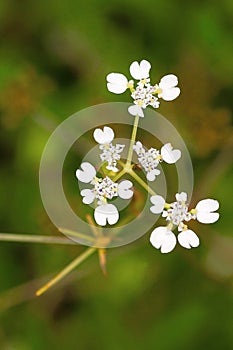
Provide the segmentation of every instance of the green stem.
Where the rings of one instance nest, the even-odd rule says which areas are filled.
[[[31,243],[53,244],[59,244],[72,245],[76,244],[76,243],[70,240],[57,236],[50,236],[38,235],[20,234],[4,233],[0,233],[0,241],[16,242]]]
[[[75,237],[83,239],[88,241],[93,242],[95,241],[95,238],[84,234],[79,233],[75,231],[64,228],[58,228],[61,233]]]
[[[139,122],[139,117],[140,116],[136,115],[134,121],[134,123],[132,133],[128,155],[126,165],[126,167],[129,167],[131,164],[132,159],[133,155],[133,147],[135,143],[137,131],[138,126]]]
[[[40,296],[41,295],[58,282],[63,278],[75,268],[79,265],[90,256],[98,249],[91,247],[86,250],[69,264],[53,278],[47,283],[38,290],[36,292],[36,296]]]
[[[116,182],[117,180],[123,176],[126,172],[125,168],[124,170],[123,168],[113,179],[112,181]]]
[[[152,195],[156,195],[156,192],[155,192],[148,186],[146,182],[145,182],[131,169],[131,171],[129,173],[145,190]]]

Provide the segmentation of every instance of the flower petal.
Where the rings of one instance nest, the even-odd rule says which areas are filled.
[[[195,215],[197,215],[197,219],[199,222],[209,224],[207,223],[212,223],[216,222],[219,218],[219,213],[200,212],[199,212]]]
[[[152,169],[154,170],[149,171],[146,176],[147,180],[149,181],[153,181],[157,178],[155,177],[160,174],[160,170],[156,169]]]
[[[180,94],[180,89],[177,87],[173,87],[175,88],[171,88],[163,89],[163,90],[161,94],[158,94],[158,97],[161,98],[166,101],[171,101],[177,98]]]
[[[165,200],[162,196],[158,195],[153,195],[155,196],[151,196],[150,200],[152,204],[154,204],[150,209],[151,212],[155,214],[158,214],[162,212],[164,208]]]
[[[80,193],[82,197],[83,195],[83,200],[82,198],[83,203],[87,204],[91,204],[94,200],[95,199],[95,195],[92,190],[88,189],[83,189]]]
[[[161,154],[164,161],[169,164],[172,164],[179,160],[181,156],[181,151],[177,149],[173,149],[173,148],[170,143],[166,143],[161,149]]]
[[[179,244],[185,248],[190,249],[190,248],[199,246],[200,242],[200,241],[197,235],[191,230],[185,230],[178,234],[178,240]]]
[[[100,144],[107,144],[111,143],[114,138],[114,131],[109,127],[105,126],[103,129],[103,130],[99,128],[95,129],[93,136],[96,142]]]
[[[126,91],[128,87],[128,81],[126,77],[123,74],[119,73],[111,73],[106,76],[107,81],[107,87],[109,91],[118,94],[120,94]]]
[[[151,234],[150,239],[151,244],[156,248],[161,250],[162,253],[167,253],[171,252],[174,248],[176,244],[176,237],[173,232],[169,230],[165,227],[156,227]]]
[[[119,219],[119,214],[117,208],[112,204],[104,204],[106,205],[101,205],[96,208],[94,212],[94,217],[97,224],[101,226],[105,226],[108,222],[111,225],[115,224]]]
[[[196,216],[197,214],[197,220],[202,223],[212,223],[216,222],[219,218],[219,213],[212,212],[218,210],[219,206],[219,202],[217,200],[209,199],[204,199],[197,203],[196,210],[197,211]]]
[[[163,89],[171,88],[177,86],[178,82],[178,78],[173,74],[169,74],[161,78],[159,85],[160,88]]]
[[[211,212],[215,211],[219,209],[219,202],[217,200],[211,199],[206,199],[199,201],[197,205],[196,204],[196,208],[198,211]]]
[[[125,199],[130,199],[133,195],[133,191],[129,189],[132,188],[133,184],[131,181],[127,180],[122,180],[118,185],[118,194],[120,198]]]
[[[96,174],[96,170],[95,169],[91,164],[87,162],[83,162],[80,166],[80,168],[83,170],[77,169],[76,172],[76,176],[80,182],[88,183],[92,181]]]
[[[181,193],[177,193],[175,196],[177,201],[186,202],[187,202],[188,197],[187,194],[188,193],[182,192]]]
[[[144,115],[143,111],[141,107],[137,105],[133,105],[129,107],[128,110],[129,114],[133,115],[131,116],[135,116],[139,115],[138,116],[143,118],[144,116]]]
[[[140,64],[136,61],[133,62],[130,66],[130,73],[133,78],[137,80],[142,80],[140,79],[148,78],[149,77],[149,73],[150,71],[151,65],[148,61],[144,60],[143,59],[140,63]]]

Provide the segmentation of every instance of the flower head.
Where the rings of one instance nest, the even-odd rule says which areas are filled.
[[[158,108],[160,104],[159,97],[166,101],[170,101],[174,99],[180,95],[180,90],[177,86],[178,84],[178,80],[176,76],[172,74],[166,75],[161,79],[159,84],[151,85],[150,78],[150,74],[151,64],[147,60],[143,60],[140,62],[134,61],[130,66],[129,70],[130,70],[131,77],[137,81],[135,87],[135,81],[133,80],[128,81],[128,80],[123,74],[119,73],[111,73],[107,75],[107,87],[109,91],[118,94],[124,93],[127,89],[130,89],[131,95],[133,101],[136,106],[141,107],[136,111],[139,112],[135,115],[136,109],[129,109],[129,113],[134,116],[137,115],[144,116],[140,108],[144,109],[148,106],[152,106],[154,108]]]
[[[80,193],[83,198],[83,204],[90,204],[97,200],[97,206],[94,212],[94,216],[95,220],[99,225],[104,226],[107,222],[111,225],[117,222],[119,218],[119,214],[117,208],[112,204],[108,204],[108,200],[110,200],[114,197],[119,197],[123,199],[130,199],[133,195],[132,186],[133,186],[132,182],[128,180],[124,180],[119,183],[114,182],[107,176],[104,178],[98,178],[96,175],[96,170],[90,163],[84,162],[76,172],[76,177],[82,182],[91,184],[92,188],[83,189]]]
[[[195,232],[189,229],[186,223],[193,219],[203,223],[212,223],[217,221],[219,217],[219,213],[214,212],[219,208],[219,204],[217,200],[207,199],[202,200],[197,204],[195,209],[189,210],[187,200],[188,200],[186,192],[176,193],[176,201],[170,204],[166,204],[165,200],[162,196],[156,195],[151,197],[151,201],[153,205],[150,209],[152,213],[157,214],[161,213],[168,223],[167,227],[158,227],[152,232],[150,240],[152,244],[155,248],[160,249],[162,253],[169,252],[173,250],[176,244],[176,237],[172,231],[174,226],[178,226],[178,241],[180,245],[188,249],[192,247],[197,247],[199,244],[199,239]],[[166,249],[163,248],[165,243]]]
[[[154,181],[159,174],[160,174],[160,170],[157,169],[157,166],[163,161],[167,162],[169,164],[176,163],[174,162],[178,161],[181,156],[181,154],[180,150],[173,150],[173,149],[170,143],[168,143],[163,146],[162,145],[161,151],[158,150],[154,148],[150,148],[147,152],[141,142],[137,141],[133,148],[136,153],[137,153],[139,162],[146,172],[147,174],[146,176],[148,181]]]

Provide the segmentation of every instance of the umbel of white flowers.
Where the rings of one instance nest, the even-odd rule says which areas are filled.
[[[173,164],[175,163],[180,159],[181,155],[181,151],[177,149],[173,149],[173,148],[170,143],[166,143],[163,147],[162,145],[161,151],[158,150],[154,148],[150,148],[147,152],[141,142],[137,141],[135,145],[133,147],[134,151],[137,153],[139,162],[146,172],[146,176],[148,181],[154,181],[159,174],[160,174],[160,170],[157,169],[158,165],[163,161],[164,161],[169,164]]]
[[[219,213],[214,212],[219,209],[219,201],[212,199],[206,199],[199,201],[194,209],[189,210],[187,200],[187,192],[176,193],[176,201],[170,204],[166,204],[165,200],[162,196],[156,195],[151,197],[151,201],[153,205],[150,209],[152,213],[157,214],[162,213],[162,216],[166,218],[167,223],[168,223],[166,227],[161,226],[154,229],[150,237],[150,242],[155,248],[160,249],[162,253],[168,253],[172,251],[176,244],[177,240],[175,235],[172,231],[173,227],[178,226],[178,241],[181,246],[188,249],[199,246],[199,239],[195,232],[189,229],[187,225],[183,222],[188,222],[191,220],[195,220],[207,224],[216,222],[219,218]]]
[[[93,165],[87,162],[83,162],[80,167],[82,169],[77,169],[76,174],[77,179],[82,182],[91,184],[93,188],[89,189],[89,188],[81,190],[81,196],[83,196],[83,203],[88,204],[92,204],[96,199],[97,205],[94,211],[94,217],[97,224],[104,227],[107,223],[111,225],[115,224],[119,219],[119,214],[118,210],[116,206],[107,202],[109,200],[117,196],[123,199],[130,199],[133,195],[132,186],[133,186],[132,182],[128,180],[124,180],[119,183],[112,181],[109,177],[101,178],[96,177],[96,170]]]
[[[160,83],[151,86],[150,78],[150,74],[151,64],[147,60],[143,60],[140,62],[134,61],[130,66],[130,74],[137,82],[135,87],[135,80],[128,80],[126,76],[120,73],[111,73],[107,75],[107,87],[109,91],[118,94],[124,93],[128,89],[130,90],[135,106],[130,106],[128,110],[130,114],[134,116],[139,115],[140,117],[144,117],[143,108],[144,110],[147,106],[151,106],[154,108],[158,108],[160,104],[159,99],[161,98],[166,101],[171,101],[178,97],[180,93],[180,89],[177,87],[178,83],[178,78],[173,74],[169,74],[161,78]]]
[[[96,142],[99,143],[99,149],[104,152],[100,153],[100,157],[102,161],[105,161],[109,164],[105,167],[113,172],[117,172],[120,170],[116,167],[117,165],[117,160],[120,160],[121,157],[120,154],[123,150],[125,146],[126,145],[119,144],[113,145],[112,142],[114,138],[114,131],[109,127],[105,126],[102,130],[98,128],[94,130],[93,136]]]

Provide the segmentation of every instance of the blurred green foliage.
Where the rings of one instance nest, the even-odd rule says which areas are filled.
[[[0,116],[1,120],[0,133],[1,164],[0,173],[0,232],[59,234],[46,215],[40,198],[38,176],[40,157],[48,137],[57,124],[76,111],[94,104],[113,101],[129,101],[127,94],[120,97],[107,92],[105,82],[106,74],[113,71],[128,74],[128,66],[133,60],[148,59],[153,65],[152,74],[157,81],[165,74],[172,72],[178,76],[182,93],[178,100],[170,104],[162,104],[160,110],[180,131],[186,141],[194,161],[196,189],[194,196],[196,201],[210,195],[221,202],[221,220],[213,226],[198,225],[194,227],[203,242],[199,250],[185,251],[180,248],[166,257],[150,247],[147,236],[128,246],[111,250],[108,255],[108,277],[104,278],[99,270],[97,257],[93,257],[70,276],[63,283],[36,300],[32,294],[48,276],[41,281],[37,279],[59,270],[83,250],[79,246],[63,247],[1,242],[0,247],[0,349],[32,350],[51,349],[150,349],[167,350],[232,349],[233,339],[232,297],[233,255],[232,226],[232,127],[231,123],[233,62],[232,31],[233,3],[229,0],[166,1],[136,0],[63,1],[1,0],[0,5]]]

